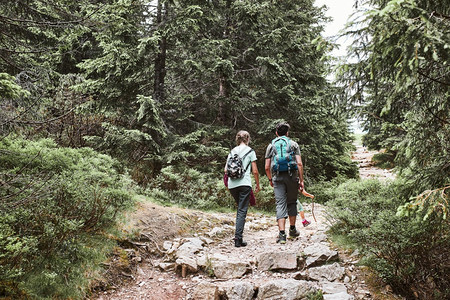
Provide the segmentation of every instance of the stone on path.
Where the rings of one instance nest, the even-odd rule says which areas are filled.
[[[203,249],[203,245],[204,243],[201,239],[197,238],[188,238],[184,240],[182,245],[177,248],[176,252],[176,257],[192,256],[196,253]]]
[[[244,262],[228,261],[213,261],[212,264],[214,275],[218,278],[223,279],[227,279],[240,278],[246,274],[251,269],[248,263]]]
[[[326,241],[328,238],[326,234],[320,231],[319,232],[311,235],[310,241],[314,243],[318,243]]]
[[[214,227],[211,231],[207,233],[210,237],[213,237],[218,235],[223,234],[224,230],[223,228],[219,227]]]
[[[340,280],[345,274],[345,268],[339,265],[341,264],[337,263],[334,263],[330,265],[326,265],[318,267],[311,268],[306,270],[306,276],[313,280],[322,281],[326,280],[331,281]]]
[[[176,271],[180,271],[181,268],[181,275],[184,279],[185,278],[188,272],[195,273],[198,271],[198,266],[195,257],[194,258],[190,257],[182,257],[177,259],[175,263],[176,265]]]
[[[247,282],[238,282],[230,286],[224,286],[223,289],[227,299],[230,300],[249,300],[253,299],[254,291],[255,293],[253,285]]]
[[[323,299],[326,300],[354,300],[354,297],[346,292],[341,292],[339,293],[331,294],[327,294],[323,295]]]
[[[321,282],[320,285],[320,287],[324,294],[333,294],[345,292],[346,294],[348,291],[346,285],[342,283],[336,282]]]
[[[278,270],[283,269],[288,270],[292,270],[297,268],[297,254],[294,252],[282,252],[279,251],[275,252],[265,252],[258,255],[257,258],[258,270],[263,271]]]
[[[306,261],[306,267],[311,267],[316,266],[332,261],[338,260],[338,252],[330,249],[326,244],[322,243],[315,243],[305,248],[303,252],[307,256]]]
[[[259,287],[259,290],[257,298],[259,300],[273,300],[277,299],[282,300],[288,300],[301,299],[305,298],[309,293],[317,291],[313,283],[306,281],[300,281],[293,279],[281,279],[277,280],[273,280]]]
[[[193,293],[193,300],[219,300],[219,294],[218,287],[215,285],[211,283],[205,282],[203,282],[195,286]]]

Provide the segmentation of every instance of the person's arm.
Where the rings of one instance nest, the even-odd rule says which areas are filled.
[[[298,168],[299,180],[299,189],[301,192],[304,188],[303,171],[303,166],[301,156],[302,155],[299,154],[295,155],[295,156]]]
[[[256,161],[251,162],[253,175],[255,179],[256,185],[255,193],[258,193],[260,190],[259,175],[257,166]]]
[[[230,156],[231,155],[228,155],[225,163],[224,170],[224,174],[228,173],[227,172],[227,163]]]
[[[270,165],[271,165],[271,160],[270,158],[266,158],[265,161],[265,171],[268,178],[271,186],[273,187],[272,177]]]

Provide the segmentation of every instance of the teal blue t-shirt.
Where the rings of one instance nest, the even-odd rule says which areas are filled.
[[[244,158],[243,163],[244,168],[246,168],[249,164],[249,166],[243,177],[238,179],[233,179],[229,178],[228,181],[228,188],[230,189],[235,188],[239,186],[252,186],[251,175],[250,177],[251,171],[251,162],[255,161],[257,160],[255,151],[253,151],[250,153]],[[249,146],[245,145],[241,145],[231,149],[233,154],[237,153],[240,157],[242,157],[251,149]]]

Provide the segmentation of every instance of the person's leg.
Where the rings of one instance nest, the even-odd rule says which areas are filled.
[[[291,237],[295,237],[300,235],[296,228],[296,220],[298,212],[297,208],[298,190],[299,185],[298,184],[298,179],[294,176],[286,180],[287,190],[287,208],[289,219],[290,228],[289,229],[289,236]]]
[[[311,224],[308,220],[307,221],[304,213],[304,211],[303,206],[300,201],[297,200],[298,204],[297,202],[297,208],[299,212],[299,214],[302,220],[302,225],[305,227]]]
[[[290,226],[294,226],[295,228],[296,220],[296,216],[289,216],[289,220]]]
[[[278,219],[277,222],[279,229],[279,231],[285,231],[285,227],[286,219],[284,218],[280,218],[282,219]]]
[[[277,181],[273,181],[274,192],[276,204],[276,215],[278,226],[280,231],[285,230],[285,222],[288,215],[286,200],[287,200],[286,195],[287,189],[286,191],[286,186],[284,182],[284,180],[275,180]]]
[[[305,220],[305,216],[304,211],[299,211],[299,214],[302,220]]]
[[[286,199],[287,201],[286,195],[287,197],[286,191],[287,193],[286,186],[284,176],[281,174],[277,176],[277,179],[273,181],[274,192],[275,196],[276,206],[276,212],[277,222],[279,229],[279,233],[277,241],[282,244],[286,243],[286,236],[285,227],[286,219],[288,216],[287,206]]]
[[[245,221],[248,209],[251,190],[251,187],[247,186],[241,186],[234,189],[237,191],[233,191],[232,194],[236,201],[237,207],[236,219],[235,240],[242,242],[244,226],[245,226]]]
[[[293,177],[289,177],[286,181],[286,203],[287,211],[289,218],[289,222],[291,226],[295,226],[297,214],[298,214],[297,206],[298,192],[299,183],[298,185],[298,180],[295,176]]]

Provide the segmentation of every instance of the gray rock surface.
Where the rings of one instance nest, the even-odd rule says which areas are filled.
[[[345,268],[343,267],[338,263],[334,263],[330,265],[326,265],[318,267],[311,268],[306,271],[307,276],[311,279],[313,280],[322,281],[326,280],[329,281],[333,281],[342,279],[345,274]]]
[[[334,250],[331,250],[327,243],[314,243],[303,250],[304,254],[307,256],[306,261],[306,266],[309,267],[317,266],[328,262],[338,260],[338,252]]]
[[[262,271],[279,270],[295,270],[297,267],[297,254],[294,252],[282,252],[276,251],[278,252],[265,252],[257,255],[257,263],[258,269]]]
[[[259,287],[259,290],[257,300],[270,300],[281,299],[285,300],[304,299],[310,293],[316,290],[313,283],[306,281],[300,281],[293,279],[281,279],[277,280],[273,280]]]

